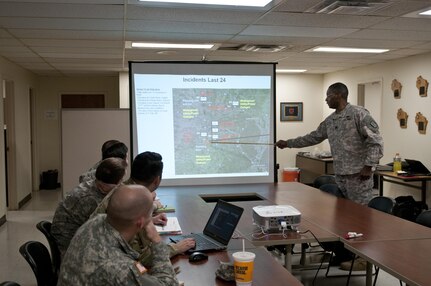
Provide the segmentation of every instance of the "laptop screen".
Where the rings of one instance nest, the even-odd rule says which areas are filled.
[[[426,175],[430,174],[430,172],[420,161],[416,160],[409,159],[405,159],[405,160],[408,164],[408,169],[409,173],[416,174],[422,174]]]
[[[227,245],[240,219],[243,212],[243,208],[237,206],[226,202],[219,199],[205,227],[203,232],[204,234],[225,245]]]

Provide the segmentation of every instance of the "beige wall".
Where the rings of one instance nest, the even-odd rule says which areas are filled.
[[[323,75],[298,75],[278,74],[276,78],[276,107],[277,111],[276,116],[276,126],[277,140],[283,140],[300,136],[312,131],[316,129],[323,117],[322,103],[324,103],[322,89]],[[280,122],[280,102],[303,102],[303,121],[298,121]],[[277,161],[280,165],[279,176],[280,182],[282,169],[286,167],[295,167],[295,155],[300,151],[312,151],[316,148],[323,149],[322,144],[316,146],[299,149],[277,149]]]
[[[34,75],[0,57],[0,81],[4,80],[13,82],[13,98],[14,102],[13,115],[15,123],[15,136],[12,140],[14,144],[10,146],[16,150],[15,156],[16,162],[14,170],[18,179],[15,180],[16,188],[15,201],[10,205],[10,209],[16,209],[18,203],[31,193],[32,189],[31,158],[31,152],[30,115],[29,110],[30,106],[29,93],[30,88],[35,88],[37,80]],[[2,138],[0,141],[0,196],[1,200],[0,207],[0,217],[6,213],[5,186],[5,164],[4,143]],[[0,126],[3,126],[3,106],[0,109]]]
[[[37,122],[37,140],[39,163],[38,167],[40,173],[47,170],[54,169],[59,170],[59,179],[61,176],[61,141],[60,122],[61,118],[60,105],[60,95],[63,93],[105,93],[105,102],[106,108],[118,108],[119,104],[119,82],[118,77],[39,77],[39,90],[36,102]],[[84,147],[86,142],[82,142]],[[49,114],[55,116],[46,116]]]

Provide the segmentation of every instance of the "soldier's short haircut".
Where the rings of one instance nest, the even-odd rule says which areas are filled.
[[[162,157],[159,153],[147,151],[142,153],[141,153],[136,156],[132,163],[131,170],[131,175],[132,179],[137,180],[146,184],[152,182],[156,177],[161,176],[163,171],[163,166]]]
[[[346,85],[340,82],[338,82],[329,86],[328,90],[328,94],[330,93],[335,94],[339,94],[342,98],[347,99],[348,95],[348,89]]]
[[[123,159],[125,160],[127,156],[128,151],[128,147],[123,143],[121,142],[117,142],[108,147],[103,153],[102,151],[102,160],[105,159],[114,157]]]
[[[109,184],[117,184],[121,181],[125,174],[127,166],[127,162],[120,158],[116,158],[108,158],[103,160],[99,165],[96,170],[95,176],[97,180]]]
[[[132,222],[143,215],[147,215],[149,220],[151,217],[153,202],[149,190],[143,186],[139,185],[120,185],[115,189],[114,189],[106,210],[109,221],[117,226],[126,226]]]
[[[104,152],[113,145],[117,143],[121,143],[120,141],[113,139],[114,140],[109,140],[103,143],[102,147],[101,148],[102,156]]]

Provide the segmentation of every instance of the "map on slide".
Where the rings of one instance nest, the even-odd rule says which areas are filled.
[[[231,144],[231,142],[248,143],[271,143],[270,126],[271,94],[269,89],[173,89],[173,101],[175,160],[175,175],[203,174],[267,173],[269,172],[269,153],[274,150],[267,145],[241,144]]]

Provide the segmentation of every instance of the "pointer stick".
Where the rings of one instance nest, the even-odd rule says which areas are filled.
[[[276,145],[273,143],[267,143],[251,142],[235,142],[219,141],[210,141],[210,143],[217,144],[240,144],[257,145]]]

